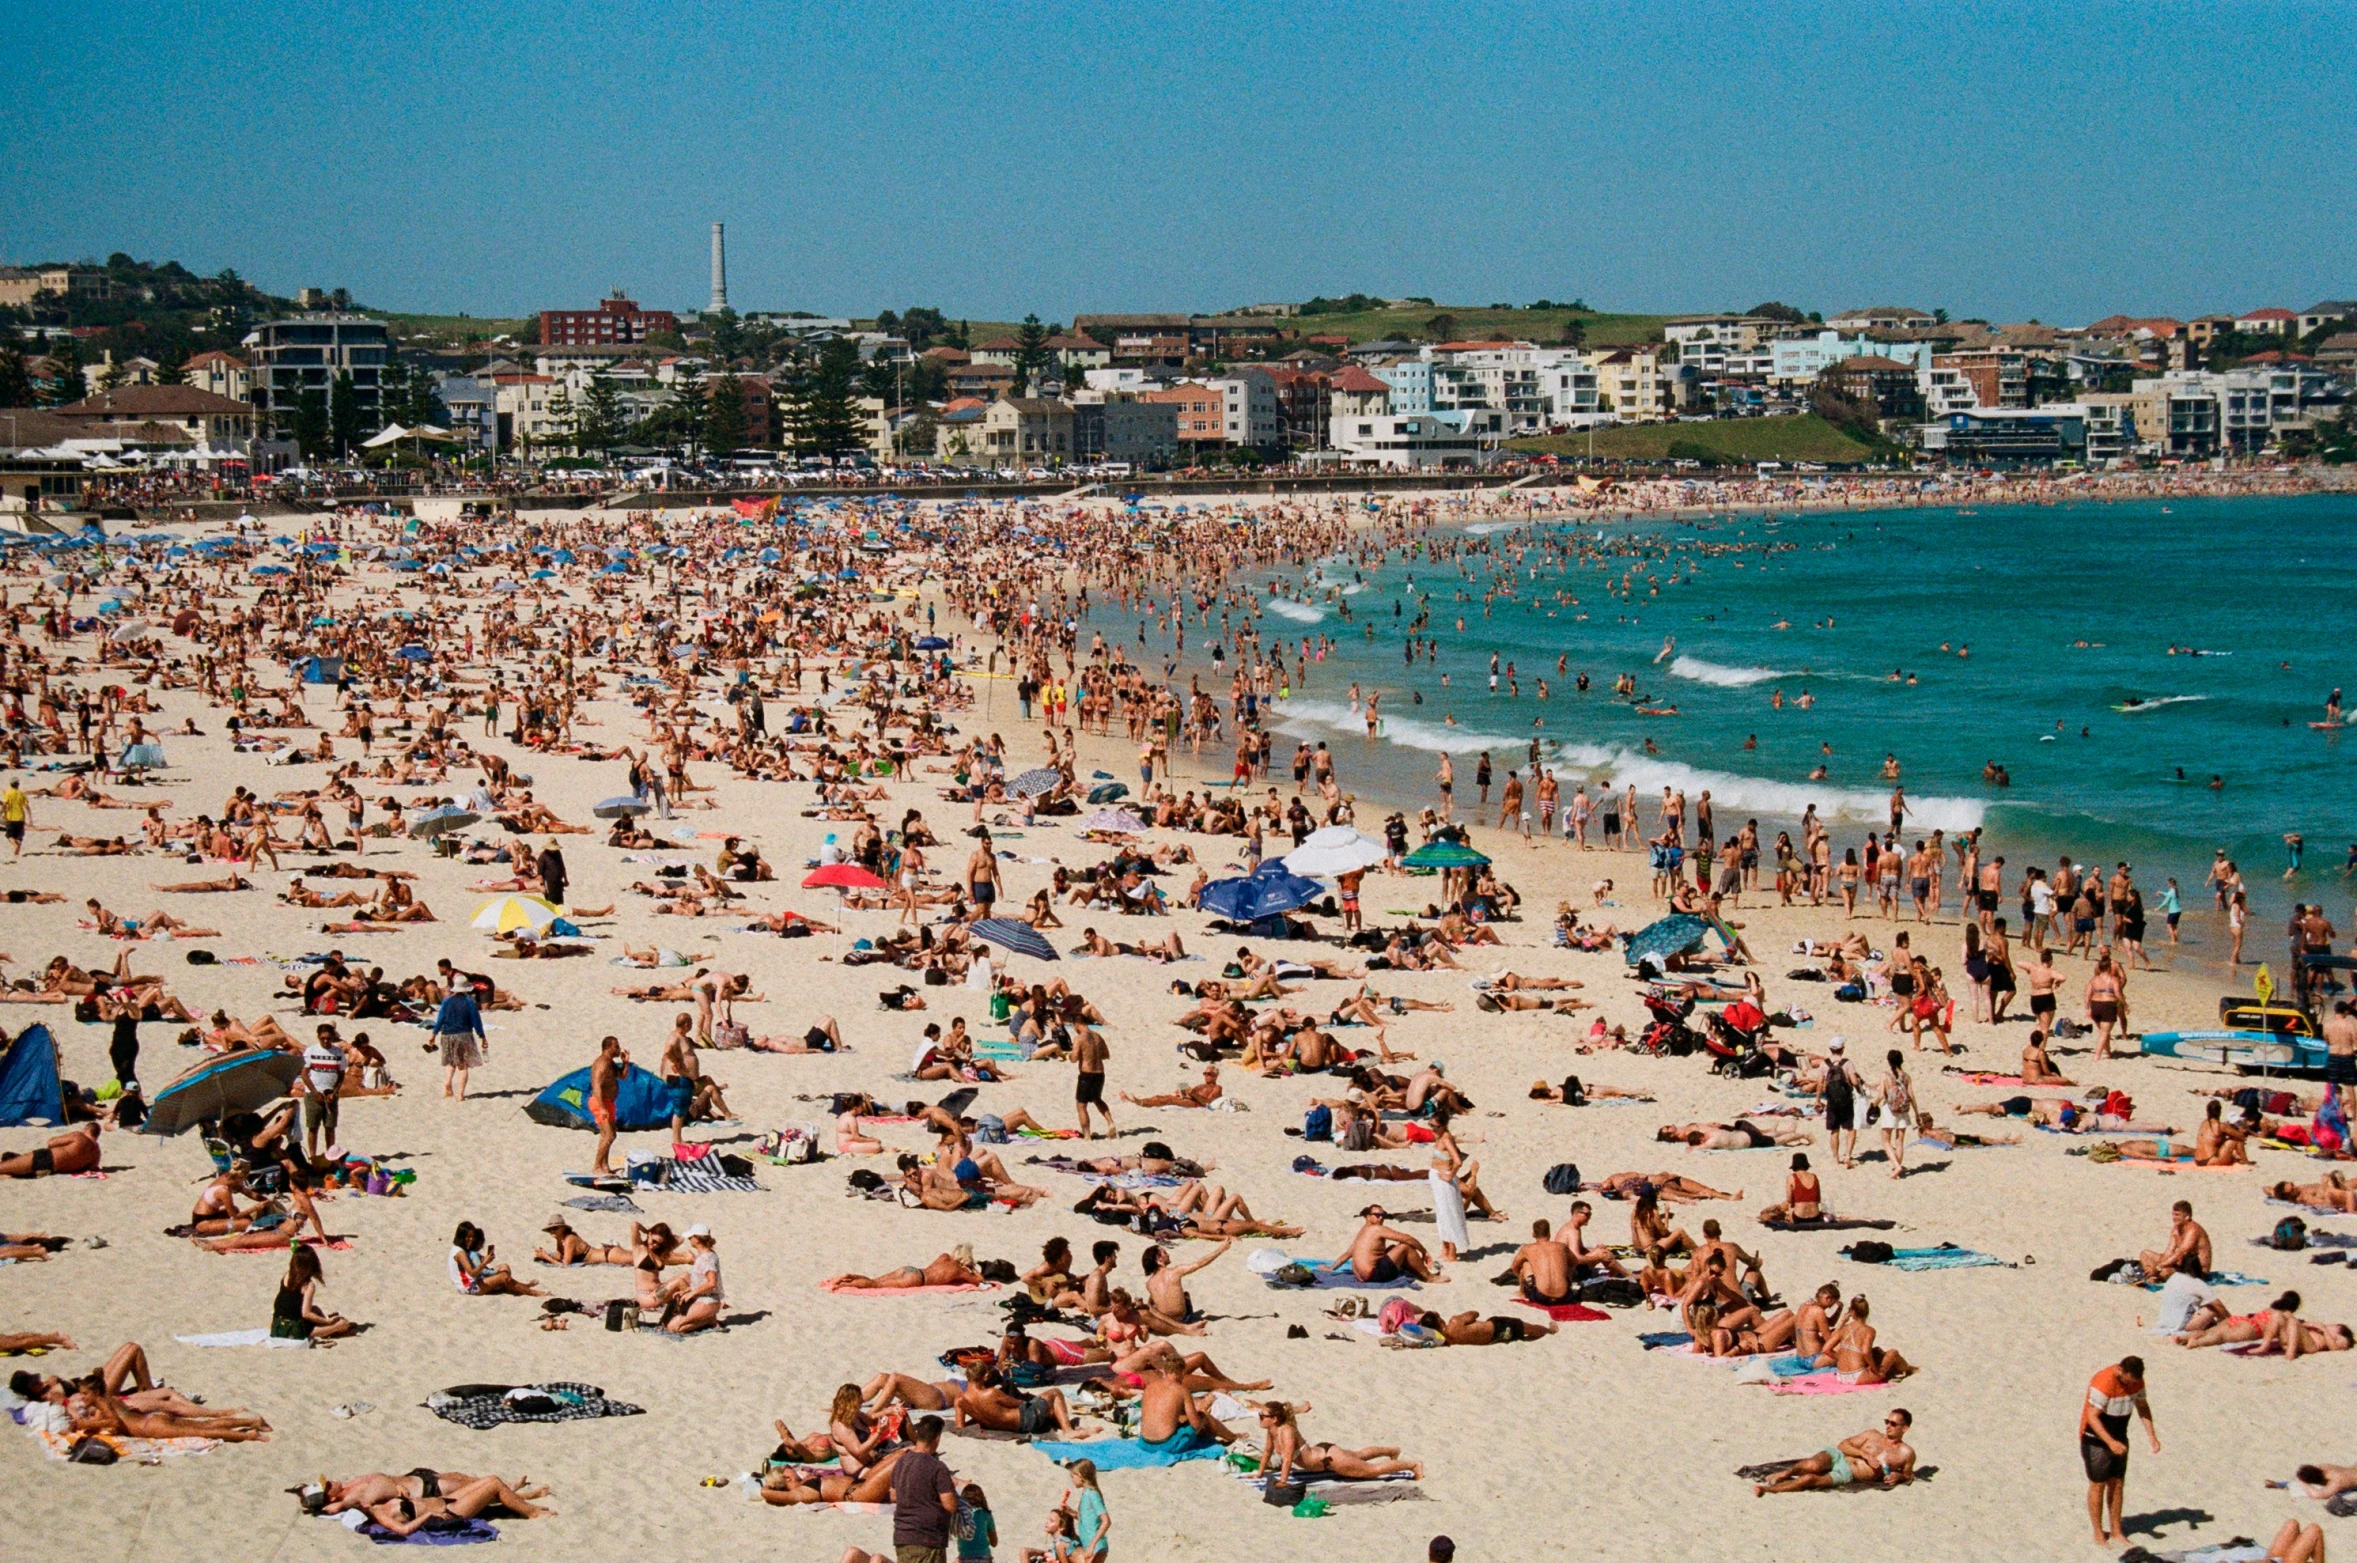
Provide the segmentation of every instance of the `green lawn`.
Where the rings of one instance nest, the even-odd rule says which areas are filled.
[[[409,313],[369,310],[368,315],[385,320],[399,338],[428,338],[456,345],[472,334],[488,341],[504,334],[524,343],[537,341],[538,317],[511,318]]]
[[[1438,315],[1454,316],[1456,339],[1513,338],[1551,346],[1561,341],[1565,322],[1577,316],[1585,324],[1585,347],[1608,347],[1659,339],[1666,315],[1575,312],[1569,309],[1498,309],[1457,305],[1415,306],[1350,313],[1307,315],[1286,318],[1282,324],[1305,335],[1347,334],[1354,343],[1390,338],[1422,339],[1428,336],[1428,322]]]
[[[1666,460],[1672,444],[1689,444],[1710,450],[1725,464],[1748,463],[1767,460],[1837,463],[1862,462],[1874,458],[1873,450],[1817,415],[1811,414],[1792,417],[1756,418],[1687,423],[1628,425],[1596,430],[1592,438],[1595,457],[1612,460]],[[1590,454],[1590,436],[1582,432],[1512,440],[1511,450],[1576,458]]]

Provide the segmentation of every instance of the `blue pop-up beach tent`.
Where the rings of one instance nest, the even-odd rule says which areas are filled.
[[[35,1023],[19,1034],[0,1058],[0,1127],[19,1127],[35,1124],[59,1124],[65,1119],[56,1043],[47,1026]]]
[[[682,1091],[676,1091],[659,1076],[633,1064],[626,1069],[619,1083],[616,1105],[616,1128],[627,1131],[651,1130],[669,1125],[675,1113],[683,1113],[686,1105],[684,1093],[693,1087],[682,1081]],[[524,1110],[534,1121],[548,1126],[588,1130],[597,1127],[588,1110],[591,1070],[585,1067],[565,1075],[543,1090]]]

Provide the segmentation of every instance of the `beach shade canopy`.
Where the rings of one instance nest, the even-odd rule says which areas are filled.
[[[125,771],[164,768],[167,762],[164,750],[157,744],[145,742],[126,746],[117,768]]]
[[[344,658],[338,657],[313,656],[306,659],[302,667],[301,674],[303,681],[310,684],[331,684],[339,682],[344,677]]]
[[[840,863],[822,866],[810,873],[802,882],[802,888],[873,889],[884,888],[887,882],[855,863]]]
[[[659,1076],[635,1064],[627,1066],[618,1083],[615,1120],[617,1130],[644,1131],[666,1127],[685,1104],[677,1091],[692,1090],[692,1083],[683,1080],[677,1090]],[[530,1119],[545,1126],[593,1131],[597,1126],[588,1108],[592,1069],[585,1067],[562,1076],[537,1095],[524,1109]]]
[[[198,1065],[158,1091],[150,1102],[142,1133],[174,1135],[204,1122],[243,1112],[255,1112],[286,1095],[302,1068],[301,1055],[274,1050],[246,1051]]]
[[[414,839],[427,839],[464,830],[478,822],[480,816],[475,812],[452,805],[443,805],[422,812],[411,817],[408,823],[408,833]]]
[[[1331,876],[1367,868],[1382,863],[1388,854],[1384,844],[1349,827],[1337,825],[1315,831],[1281,860],[1291,873],[1309,876]]]
[[[489,900],[474,914],[469,926],[479,931],[497,933],[529,928],[537,932],[548,932],[561,916],[560,909],[543,897],[524,894],[509,894]]]
[[[972,923],[970,930],[974,936],[1014,953],[1049,961],[1060,959],[1058,954],[1044,936],[1029,924],[1011,918],[985,918]]]
[[[1292,911],[1311,903],[1325,893],[1322,884],[1289,872],[1282,859],[1269,859],[1253,875],[1216,881],[1205,887],[1201,897],[1201,909],[1234,922],[1250,922]]]
[[[1125,810],[1102,807],[1082,822],[1082,829],[1128,833],[1137,833],[1145,828],[1144,823],[1139,817]]]
[[[1022,796],[1033,797],[1044,795],[1053,791],[1063,782],[1062,772],[1054,768],[1042,767],[1021,772],[1011,783],[1011,790]]]
[[[1491,861],[1488,857],[1460,843],[1443,839],[1436,839],[1407,854],[1401,861],[1407,868],[1443,870],[1481,866]]]
[[[1699,948],[1712,926],[1708,920],[1698,915],[1680,913],[1663,917],[1628,936],[1625,951],[1626,963],[1633,966],[1646,959],[1662,962],[1671,956],[1689,953]]]
[[[594,806],[593,813],[595,817],[603,819],[620,819],[637,817],[651,812],[652,805],[633,796],[619,795],[602,801]]]
[[[60,1124],[65,1117],[56,1041],[47,1027],[36,1023],[23,1030],[0,1056],[0,1128]]]
[[[1086,796],[1086,801],[1091,804],[1101,804],[1115,801],[1127,797],[1130,791],[1126,784],[1116,781],[1110,781],[1091,787]]]

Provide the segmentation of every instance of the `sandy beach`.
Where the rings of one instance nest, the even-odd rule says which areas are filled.
[[[1049,1197],[1020,1212],[938,1213],[848,1196],[846,1173],[892,1157],[755,1166],[761,1192],[636,1192],[645,1220],[710,1224],[725,1269],[730,1329],[686,1338],[608,1332],[593,1315],[546,1332],[537,1300],[459,1295],[443,1269],[453,1227],[475,1221],[519,1275],[595,1309],[630,1290],[627,1268],[543,1269],[527,1256],[592,1155],[590,1135],[531,1122],[524,1104],[614,1034],[650,1068],[682,1003],[634,1003],[608,990],[657,976],[610,965],[624,946],[662,945],[751,980],[750,1029],[789,1037],[831,1014],[849,1048],[833,1056],[702,1053],[739,1121],[688,1130],[741,1155],[763,1131],[825,1120],[818,1094],[937,1099],[950,1086],[900,1081],[928,1021],[995,1035],[983,992],[925,986],[923,1014],[885,1012],[876,996],[908,975],[835,958],[894,914],[844,912],[844,940],[746,934],[742,916],[660,917],[628,885],[653,871],[592,835],[563,836],[574,907],[615,906],[584,959],[507,963],[468,924],[489,869],[401,840],[367,840],[357,862],[408,871],[438,921],[345,935],[276,896],[305,855],[236,894],[161,895],[152,885],[228,872],[170,855],[58,856],[57,835],[135,834],[141,815],[35,796],[28,847],[0,884],[67,896],[0,912],[13,977],[61,955],[102,970],[126,947],[81,924],[85,895],[131,918],[159,906],[221,936],[128,943],[134,972],[160,974],[193,1013],[275,1018],[309,1040],[276,961],[332,948],[399,981],[445,958],[492,974],[527,1007],[486,1014],[490,1056],[463,1104],[447,1100],[419,1027],[344,1020],[383,1048],[400,1093],[342,1105],[341,1144],[416,1171],[403,1198],[330,1197],[321,1303],[371,1328],[314,1350],[200,1349],[173,1337],[267,1325],[283,1254],[210,1254],[170,1235],[211,1171],[196,1137],[104,1133],[104,1176],[0,1183],[0,1227],[106,1240],[0,1270],[0,1330],[60,1330],[80,1345],[9,1366],[85,1373],[122,1341],[143,1342],[162,1380],[269,1418],[274,1437],[147,1465],[68,1466],[19,1429],[0,1425],[0,1549],[98,1559],[349,1558],[369,1543],[297,1508],[284,1489],[317,1477],[432,1466],[546,1482],[554,1516],[499,1524],[499,1552],[548,1559],[648,1555],[827,1560],[891,1545],[888,1516],[766,1507],[734,1486],[776,1443],[771,1420],[816,1426],[835,1388],[890,1371],[937,1378],[940,1352],[998,1339],[998,1295],[829,1296],[823,1277],[922,1263],[960,1243],[1028,1269],[1049,1237],[1122,1240],[1121,1283],[1137,1287],[1140,1239],[1072,1213],[1084,1182],[1022,1161],[1073,1146],[1019,1140],[998,1153]],[[1409,1499],[1297,1520],[1212,1461],[1106,1475],[1115,1556],[1226,1561],[1308,1546],[1330,1557],[1413,1560],[1443,1531],[1466,1559],[1596,1556],[1951,1560],[2091,1555],[2075,1429],[2089,1375],[2131,1352],[2145,1355],[2163,1452],[2136,1443],[2127,1490],[2134,1538],[2156,1550],[2257,1536],[2320,1505],[2264,1483],[2346,1455],[2323,1425],[2348,1393],[2348,1364],[2184,1351],[2152,1333],[2154,1295],[2088,1280],[2093,1266],[2163,1244],[2172,1200],[2191,1199],[2225,1266],[2272,1282],[2226,1293],[2245,1312],[2296,1286],[2313,1321],[2348,1315],[2346,1274],[2251,1245],[2280,1218],[2262,1184],[2322,1174],[2303,1154],[2257,1148],[2255,1171],[2103,1165],[2066,1152],[2089,1141],[1955,1112],[2019,1088],[1968,1084],[1943,1064],[2011,1073],[2030,1025],[1956,1023],[1959,1058],[1909,1054],[1921,1102],[1940,1126],[2022,1136],[2020,1145],[1910,1150],[1906,1179],[1809,1147],[1833,1210],[1895,1221],[1894,1245],[1960,1244],[2002,1265],[1896,1274],[1836,1256],[1856,1234],[1766,1232],[1754,1215],[1781,1195],[1788,1150],[1710,1153],[1653,1143],[1660,1124],[1733,1119],[1772,1100],[1768,1082],[1712,1076],[1703,1060],[1583,1048],[1593,1014],[1638,1033],[1646,1017],[1622,957],[1553,947],[1556,904],[1629,931],[1655,918],[1643,858],[1503,836],[1481,820],[1471,833],[1524,906],[1454,972],[1377,973],[1375,991],[1456,1006],[1393,1020],[1389,1046],[1434,1061],[1475,1105],[1456,1128],[1503,1220],[1473,1224],[1474,1250],[1413,1296],[1440,1312],[1517,1313],[1498,1277],[1538,1216],[1560,1222],[1571,1201],[1541,1191],[1545,1170],[1678,1172],[1743,1197],[1674,1209],[1681,1226],[1716,1217],[1790,1303],[1828,1279],[1871,1297],[1875,1328],[1921,1370],[1899,1384],[1805,1396],[1740,1382],[1730,1366],[1642,1348],[1640,1332],[1678,1329],[1675,1313],[1623,1308],[1532,1344],[1398,1351],[1322,1311],[1347,1292],[1273,1290],[1244,1267],[1253,1237],[1189,1280],[1219,1365],[1300,1404],[1312,1439],[1398,1447],[1425,1468]],[[1115,1106],[1124,1153],[1162,1139],[1266,1217],[1304,1225],[1289,1254],[1337,1255],[1370,1198],[1432,1243],[1427,1185],[1342,1183],[1293,1173],[1305,1101],[1341,1085],[1226,1066],[1235,1112]],[[1018,978],[1061,976],[1105,1012],[1112,1089],[1146,1095],[1192,1082],[1171,981],[1216,977],[1239,943],[1183,908],[1164,924],[1066,907],[1050,941],[1070,952],[1084,924],[1124,941],[1178,932],[1201,961],[1012,959]],[[741,888],[745,910],[837,918],[835,894],[797,887],[837,821],[809,818],[811,785],[748,781],[698,759],[696,806],[648,827],[709,868],[726,834],[757,845],[779,877]],[[1795,940],[1840,936],[1839,909],[1780,909],[1751,894],[1736,914],[1775,1005],[1815,1012],[1779,1038],[1810,1052],[1841,1035],[1864,1075],[1879,1080],[1893,1013],[1787,977]],[[109,793],[216,815],[232,792],[318,786],[325,772],[231,752],[221,709],[195,690],[155,692],[169,766],[156,784]],[[1870,1427],[1903,1405],[1926,1479],[1901,1489],[1755,1497],[1737,1467],[1812,1453]],[[2130,985],[2136,1030],[2212,1025],[2228,982],[2222,927],[2204,902]],[[1066,1475],[1033,1448],[952,1434],[942,1457],[988,1492],[1006,1558],[1037,1542]],[[421,1405],[447,1385],[594,1383],[644,1416],[469,1431]],[[2081,1039],[2054,1050],[2072,1079],[2129,1093],[2140,1117],[2190,1131],[2228,1072],[2152,1059],[2091,1060]],[[529,775],[533,797],[572,824],[627,787],[624,763],[518,749],[473,716],[453,730]],[[1046,818],[1002,830],[1003,910],[1106,850]],[[955,879],[973,816],[936,757],[870,807],[884,825],[918,808],[943,842],[928,859]],[[1028,1061],[981,1090],[976,1110],[1072,1121],[1072,1066]],[[1579,1016],[1481,1012],[1470,980],[1502,969],[1584,982]],[[108,1080],[108,1029],[55,1006],[0,1006],[0,1026],[51,1025],[70,1080]],[[1003,733],[1012,774],[1044,752],[1004,681],[978,680],[956,738]],[[573,718],[573,740],[647,748],[647,725],[612,682]],[[142,1026],[141,1078],[151,1092],[201,1055],[169,1021]],[[1571,1074],[1656,1099],[1565,1108],[1528,1099],[1531,1083]],[[1370,926],[1433,900],[1437,881],[1373,874],[1363,892]],[[383,612],[404,578],[361,560],[323,606]],[[1137,780],[1134,745],[1081,734],[1076,771]],[[1938,922],[1914,940],[1961,988],[1954,884]],[[949,614],[937,573],[914,600],[978,662],[995,644]],[[1215,878],[1242,858],[1238,839],[1154,830],[1150,842],[1190,845]],[[623,1242],[629,1216],[567,1211],[590,1242]],[[1593,1195],[1596,1237],[1626,1241],[1629,1205]],[[1288,1002],[1323,1014],[1359,985],[1322,980]],[[340,731],[331,684],[300,691],[312,722]],[[2085,964],[2069,958],[2060,1012],[2084,1019]],[[932,1148],[920,1124],[876,1127],[891,1152]],[[403,797],[465,793],[474,771],[399,789]],[[0,1151],[31,1148],[45,1130],[0,1130]],[[2279,961],[2280,930],[2255,926],[2252,949]],[[624,1135],[616,1153],[669,1146],[654,1132]],[[94,648],[25,633],[47,657]],[[284,685],[284,667],[257,657],[259,690]],[[1377,834],[1383,813],[1361,799],[1357,828]],[[1859,920],[1878,951],[1892,925]],[[34,576],[0,577],[23,603]],[[68,682],[121,681],[85,665]]]

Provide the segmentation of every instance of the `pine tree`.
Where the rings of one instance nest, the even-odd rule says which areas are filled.
[[[165,360],[159,367],[155,381],[161,385],[181,385],[187,382],[184,356],[176,351],[167,354]]]
[[[1018,350],[1014,367],[1013,394],[1019,397],[1028,395],[1031,387],[1048,361],[1048,355],[1044,345],[1048,335],[1035,312],[1026,316],[1018,331]]]
[[[86,384],[80,368],[78,344],[70,337],[62,341],[51,355],[52,371],[45,389],[44,404],[51,407],[64,406],[84,399],[87,394]]]
[[[358,399],[356,387],[349,371],[340,371],[332,383],[328,398],[329,437],[334,451],[339,456],[348,454],[368,431],[365,427],[366,414]]]
[[[587,404],[580,422],[580,443],[585,449],[608,451],[621,435],[621,408],[619,392],[610,374],[602,366],[593,372],[587,394]]]
[[[34,393],[22,350],[11,345],[0,347],[0,407],[28,407],[34,404]]]
[[[722,372],[711,379],[702,429],[709,449],[717,453],[728,453],[744,447],[747,437],[747,417],[742,383],[734,372]]]
[[[570,451],[575,447],[575,415],[568,389],[560,382],[551,395],[546,406],[547,419],[546,436],[547,443],[559,449]]]
[[[326,396],[318,388],[306,387],[298,393],[290,421],[290,432],[301,453],[307,458],[321,454],[327,446],[329,431],[329,414]]]
[[[683,371],[674,389],[672,409],[674,426],[686,451],[692,456],[704,436],[709,400],[703,379],[696,374]]]
[[[852,398],[857,367],[857,349],[845,340],[826,342],[798,389],[792,448],[800,455],[829,457],[853,453],[865,448],[864,425]]]

